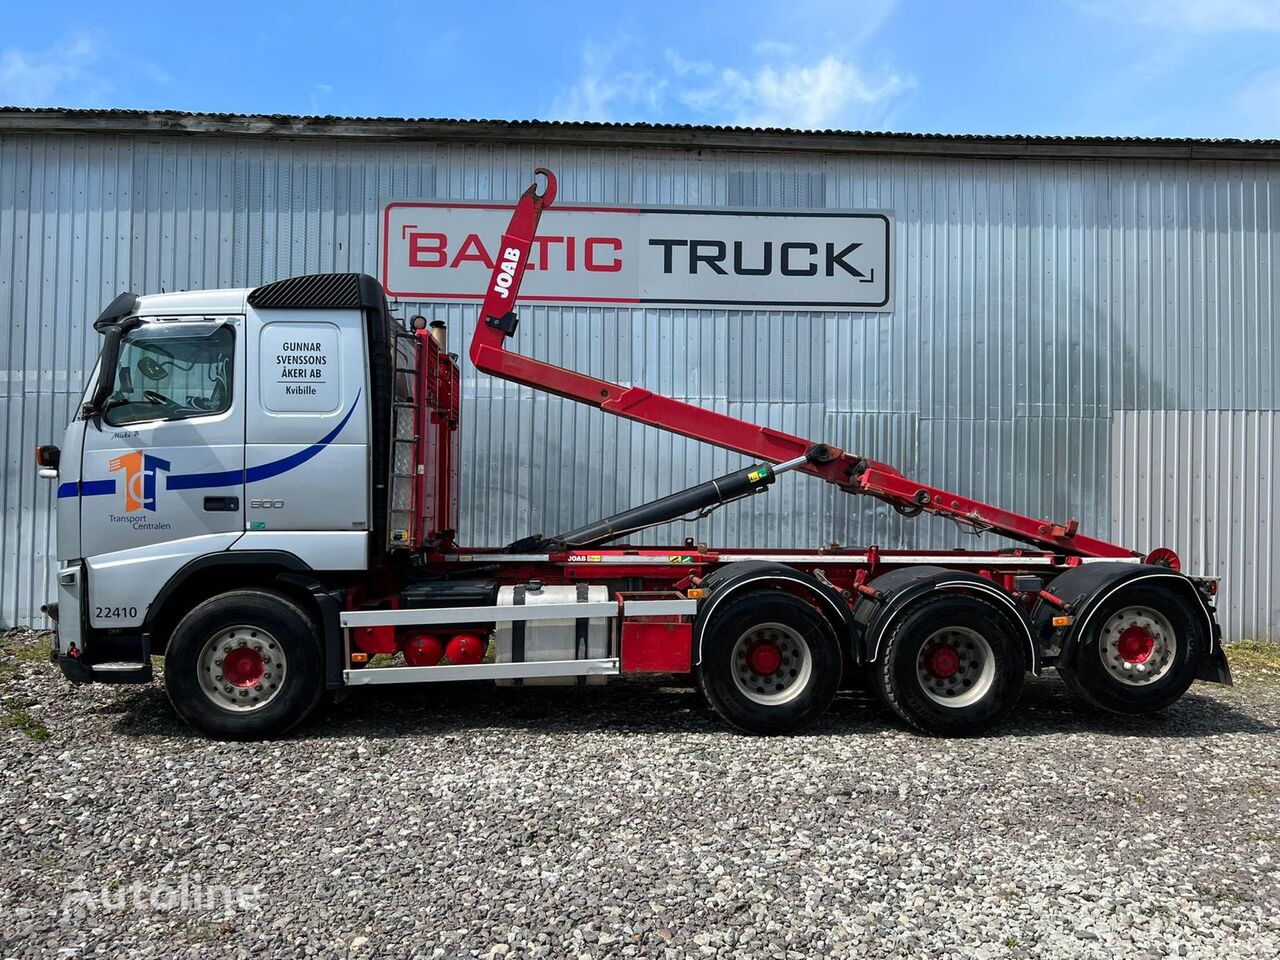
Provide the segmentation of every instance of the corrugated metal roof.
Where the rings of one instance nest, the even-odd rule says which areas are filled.
[[[690,124],[436,118],[355,117],[272,114],[207,113],[159,110],[0,107],[0,129],[54,132],[181,134],[217,134],[274,138],[325,137],[349,139],[454,140],[652,146],[697,148],[702,147],[996,157],[1251,160],[1280,159],[1280,140],[982,134],[909,133],[882,131],[811,130]]]

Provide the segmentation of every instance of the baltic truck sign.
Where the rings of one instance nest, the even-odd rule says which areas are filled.
[[[566,206],[557,206],[543,214],[521,291],[521,299],[538,302],[691,305],[728,305],[865,311],[891,309],[891,219],[886,213],[861,211],[792,212]],[[389,295],[406,300],[482,300],[510,213],[510,206],[405,201],[386,204],[382,226],[382,281]]]

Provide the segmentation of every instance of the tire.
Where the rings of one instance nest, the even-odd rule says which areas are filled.
[[[1168,707],[1188,690],[1208,650],[1209,639],[1203,613],[1179,592],[1137,584],[1131,589],[1122,589],[1088,617],[1087,634],[1079,638],[1069,658],[1058,665],[1058,673],[1075,696],[1089,705],[1115,714],[1147,715]],[[1148,630],[1154,645],[1141,662],[1131,662],[1122,655],[1126,624]]]
[[[238,590],[212,597],[191,610],[174,629],[165,656],[165,685],[176,712],[194,728],[217,739],[263,739],[281,735],[305,719],[315,709],[323,692],[323,654],[315,621],[301,606],[278,593],[261,590]]]
[[[882,699],[903,720],[920,731],[937,736],[959,737],[977,734],[1005,719],[1017,703],[1024,683],[1027,666],[1024,639],[1009,616],[993,604],[976,596],[939,592],[910,604],[891,624],[874,665],[875,684]]]
[[[715,711],[727,722],[745,732],[762,735],[776,735],[794,732],[816,721],[832,702],[841,680],[842,652],[829,622],[804,600],[779,590],[761,590],[739,596],[709,624],[703,643],[701,663],[696,671],[700,688]],[[751,666],[762,671],[774,666],[773,673],[752,674]]]

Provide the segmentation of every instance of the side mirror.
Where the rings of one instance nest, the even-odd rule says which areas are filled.
[[[47,479],[56,479],[58,475],[58,470],[60,463],[60,448],[55,445],[41,445],[36,447],[36,461],[39,477]]]

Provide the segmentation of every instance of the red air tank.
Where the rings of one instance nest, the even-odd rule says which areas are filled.
[[[484,640],[478,635],[465,633],[461,633],[453,636],[448,642],[445,649],[445,656],[449,663],[455,665],[480,663],[484,658],[486,647]]]
[[[407,664],[411,666],[434,666],[439,663],[444,653],[444,644],[441,638],[434,634],[423,632],[414,632],[407,637],[404,644],[404,655]]]

